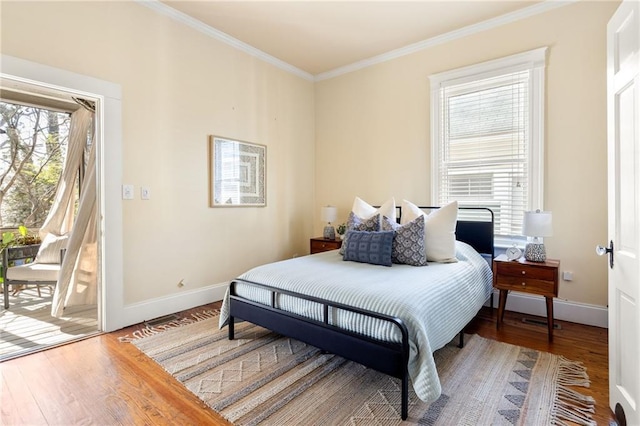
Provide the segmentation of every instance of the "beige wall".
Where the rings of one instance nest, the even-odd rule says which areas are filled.
[[[315,84],[300,79],[132,2],[1,2],[1,53],[118,83],[122,86],[123,128],[123,183],[136,184],[136,200],[123,202],[125,305],[181,292],[175,284],[184,277],[191,289],[225,281],[253,265],[308,252],[308,237],[320,233],[319,210],[323,204],[338,205],[340,220],[344,220],[355,194],[375,204],[393,196],[428,205],[430,197],[429,75],[545,46],[549,47],[546,85],[545,208],[554,212],[555,235],[546,240],[549,256],[562,260],[562,270],[574,271],[575,281],[561,283],[560,298],[606,306],[606,260],[594,256],[594,246],[606,241],[606,105],[605,28],[618,2],[582,2]],[[207,137],[210,133],[268,145],[268,208],[211,209],[207,207]],[[139,199],[139,185],[151,187],[152,200]]]
[[[122,86],[123,170],[122,183],[135,184],[136,200],[123,202],[124,256],[124,304],[131,304],[227,281],[254,265],[308,252],[308,239],[313,231],[314,179],[314,125],[313,84],[274,67],[132,2],[3,2],[1,8],[1,47],[4,54],[117,83]],[[267,145],[267,208],[208,208],[207,136],[214,134]],[[151,189],[151,201],[141,201],[139,194],[141,184]],[[181,290],[175,285],[184,277],[188,285]]]
[[[595,257],[594,246],[607,242],[606,153],[606,25],[618,2],[581,2],[565,7],[454,41],[332,79],[316,83],[316,208],[329,203],[339,207],[339,220],[345,220],[355,194],[372,203],[381,203],[393,195],[399,201],[405,198],[419,204],[430,204],[430,97],[429,75],[545,46],[549,46],[546,76],[545,190],[544,207],[553,212],[554,236],[545,240],[549,257],[561,259],[561,270],[574,271],[574,281],[560,283],[560,298],[603,306],[607,304],[607,259]]]

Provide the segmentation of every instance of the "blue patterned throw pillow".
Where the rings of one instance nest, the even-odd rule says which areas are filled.
[[[382,222],[382,231],[388,231],[392,230],[396,232],[393,243],[392,259],[393,263],[402,264],[406,264],[414,266],[428,266],[427,261],[425,243],[425,225],[423,217],[419,217],[408,223],[403,225],[399,225],[385,216]]]
[[[348,238],[344,241],[346,246],[343,260],[352,261],[387,266],[392,266],[392,251],[394,231],[376,231],[372,232],[362,231],[347,231]]]
[[[348,241],[348,231],[352,230],[359,231],[380,231],[380,216],[381,215],[377,214],[367,219],[363,219],[356,215],[355,213],[351,212],[347,220],[346,226],[347,232],[344,239],[339,253],[344,256],[344,251]]]

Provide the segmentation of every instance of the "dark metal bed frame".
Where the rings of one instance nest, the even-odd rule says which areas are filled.
[[[402,380],[401,418],[405,421],[408,415],[408,395],[409,377],[408,373],[409,345],[408,331],[403,321],[399,318],[366,310],[241,279],[236,279],[230,283],[229,318],[228,340],[234,340],[234,319],[245,320],[278,333],[304,342],[329,353],[333,353]],[[401,342],[392,342],[384,341],[343,329],[329,323],[329,308],[346,310],[392,323],[399,331],[402,337]],[[478,207],[460,207],[459,210],[478,210],[490,215],[490,220],[474,221],[458,220],[456,228],[457,240],[465,242],[473,247],[481,254],[494,259],[494,214],[490,209]],[[317,303],[323,305],[323,320],[319,321],[278,309],[276,305],[277,294],[284,294]],[[266,305],[252,301],[237,295],[235,286],[239,282],[268,290],[271,294],[270,304]],[[463,331],[461,329],[459,347],[463,346]],[[438,207],[419,207],[425,210]]]

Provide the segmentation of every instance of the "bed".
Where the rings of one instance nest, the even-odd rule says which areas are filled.
[[[410,378],[417,396],[430,403],[439,397],[441,389],[432,353],[449,342],[459,333],[462,345],[462,329],[476,314],[492,293],[491,262],[493,258],[493,214],[489,208],[461,208],[473,212],[474,220],[458,220],[456,224],[456,263],[430,263],[425,267],[395,264],[390,268],[362,263],[343,261],[343,257],[336,250],[273,263],[252,269],[231,282],[221,308],[220,327],[228,325],[229,339],[234,339],[234,322],[245,320],[401,379],[401,416],[404,421],[408,415],[408,390]]]

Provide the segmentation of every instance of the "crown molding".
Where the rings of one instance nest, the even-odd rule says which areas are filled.
[[[445,43],[520,20],[553,10],[580,1],[578,0],[549,0],[475,24],[456,30],[397,49],[335,69],[315,75],[314,81],[322,81],[401,57]]]
[[[209,36],[270,64],[278,68],[307,80],[316,82],[332,78],[401,57],[442,44],[527,18],[575,3],[581,0],[549,0],[475,24],[393,50],[385,53],[325,72],[313,75],[266,53],[171,7],[158,0],[133,0],[137,3],[165,16],[169,17]]]
[[[216,29],[157,0],[134,0],[135,2],[152,10],[186,25],[211,37],[272,65],[278,68],[309,81],[314,81],[313,75],[268,54],[223,32]]]

